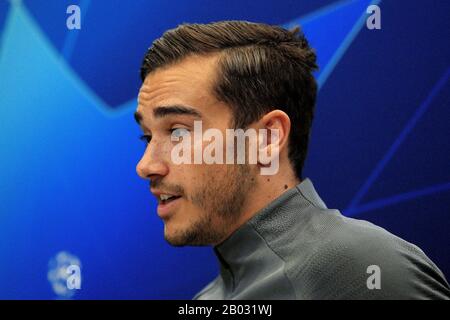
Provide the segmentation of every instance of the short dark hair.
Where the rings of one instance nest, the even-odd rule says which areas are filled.
[[[177,62],[190,55],[204,55],[220,52],[217,78],[212,90],[217,99],[226,103],[232,108],[235,128],[244,128],[261,118],[266,113],[278,108],[283,111],[291,118],[291,130],[288,147],[290,160],[297,176],[301,178],[304,162],[306,157],[317,91],[317,84],[312,73],[317,69],[316,55],[298,26],[292,30],[287,30],[282,27],[244,21],[223,21],[207,24],[181,24],[177,28],[166,31],[161,38],[155,40],[145,55],[141,68],[142,82],[148,74],[157,69]]]

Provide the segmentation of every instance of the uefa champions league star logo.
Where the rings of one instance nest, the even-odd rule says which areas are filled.
[[[47,277],[55,294],[57,295],[59,299],[68,299],[72,298],[78,289],[81,289],[81,263],[78,257],[65,251],[61,251],[49,261]]]

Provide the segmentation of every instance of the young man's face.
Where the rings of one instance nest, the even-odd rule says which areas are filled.
[[[137,166],[137,172],[142,178],[150,179],[151,192],[158,198],[158,214],[164,222],[164,234],[167,241],[174,245],[198,245],[217,244],[228,234],[230,229],[240,215],[246,198],[246,192],[256,183],[254,177],[256,170],[254,166],[233,164],[195,164],[174,164],[171,151],[178,142],[171,140],[172,133],[182,138],[190,135],[192,143],[192,159],[194,159],[194,121],[202,121],[202,130],[213,128],[222,131],[222,136],[226,137],[225,130],[230,128],[232,121],[232,113],[228,106],[214,98],[212,91],[212,82],[216,75],[216,57],[212,56],[207,57],[191,56],[178,63],[151,73],[147,76],[139,92],[137,113],[141,128],[149,141],[144,154]],[[175,197],[166,201],[161,201],[160,194],[174,195]],[[203,149],[211,142],[199,142]],[[224,153],[226,148],[224,140]]]

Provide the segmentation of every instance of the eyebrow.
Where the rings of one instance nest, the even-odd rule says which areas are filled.
[[[163,118],[172,115],[189,115],[201,119],[202,117],[201,113],[195,109],[191,107],[180,105],[172,105],[170,106],[162,106],[158,107],[153,110],[153,114],[155,118]],[[134,113],[134,117],[137,123],[140,125],[142,121],[143,117],[141,113],[137,111]]]

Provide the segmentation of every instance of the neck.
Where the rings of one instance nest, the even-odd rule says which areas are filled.
[[[256,187],[248,192],[247,198],[240,217],[229,229],[229,231],[223,239],[214,245],[215,246],[225,241],[228,237],[249,220],[262,209],[277,198],[283,193],[299,184],[302,181],[290,170],[284,174],[279,171],[276,175],[268,176],[257,175],[256,180]]]

